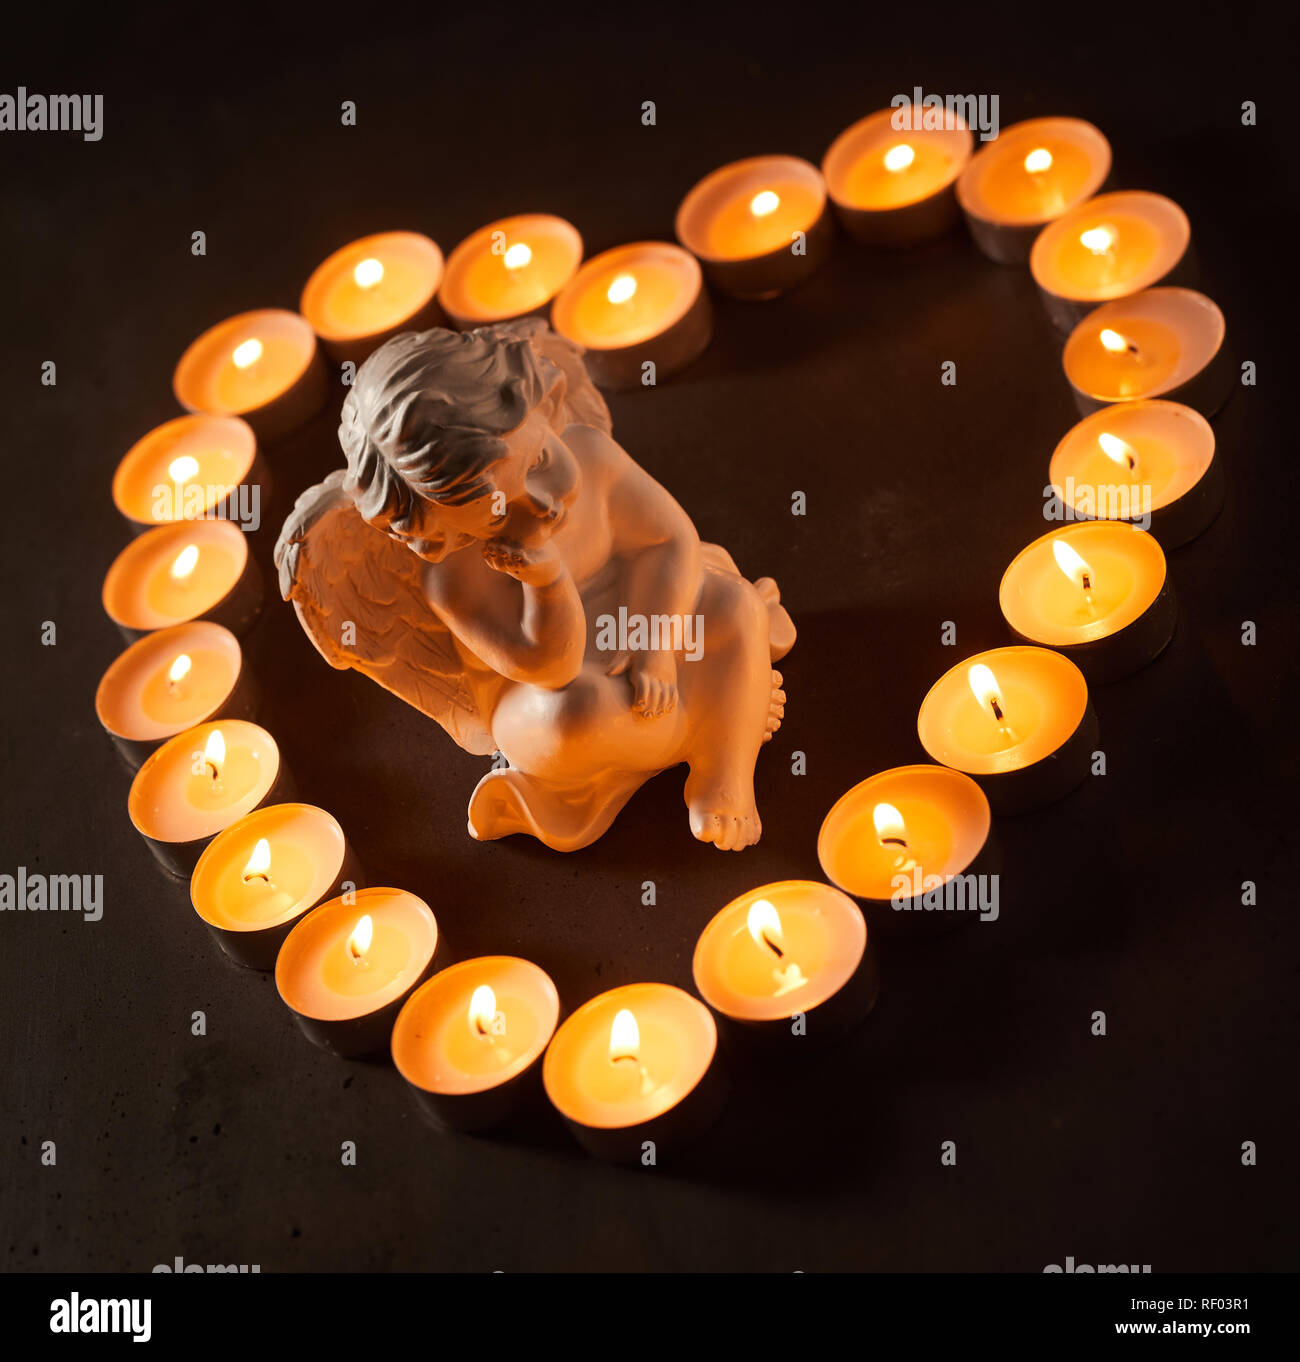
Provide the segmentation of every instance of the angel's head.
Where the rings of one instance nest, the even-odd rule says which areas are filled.
[[[398,335],[379,348],[362,364],[341,412],[340,440],[347,459],[346,487],[363,518],[432,562],[475,540],[505,539],[535,545],[555,531],[578,487],[578,466],[562,440],[565,382],[562,370],[532,349],[526,325],[457,333],[441,329]]]

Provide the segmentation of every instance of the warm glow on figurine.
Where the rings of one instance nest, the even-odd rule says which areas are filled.
[[[1027,154],[1024,160],[1024,169],[1031,174],[1041,174],[1051,168],[1053,161],[1052,153],[1048,149],[1040,147],[1032,150]]]
[[[347,940],[346,948],[353,961],[359,963],[364,961],[370,949],[373,938],[373,920],[369,914],[364,914],[357,922]]]
[[[897,173],[903,171],[913,164],[916,154],[914,149],[909,143],[902,143],[891,148],[885,153],[884,164],[889,171]]]
[[[635,277],[629,274],[621,274],[612,281],[607,290],[608,301],[613,304],[619,304],[629,301],[635,294],[637,290],[637,282]]]
[[[367,257],[357,263],[353,271],[353,278],[358,287],[365,289],[373,288],[383,280],[385,273],[385,266],[381,261],[373,257]]]
[[[191,544],[181,550],[177,555],[170,568],[170,576],[177,581],[183,581],[190,577],[194,570],[199,558],[199,551],[197,545]]]
[[[263,351],[262,342],[256,338],[250,338],[237,345],[232,353],[232,361],[236,368],[243,370],[249,368],[261,358]]]
[[[241,873],[242,881],[246,884],[258,878],[269,885],[270,881],[271,852],[268,839],[264,837],[258,839]]]

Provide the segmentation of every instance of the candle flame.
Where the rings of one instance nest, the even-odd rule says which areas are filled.
[[[1130,349],[1129,341],[1120,333],[1110,328],[1104,328],[1099,334],[1100,342],[1106,350],[1113,353],[1120,353]]]
[[[505,268],[509,270],[517,270],[529,264],[532,259],[532,250],[526,243],[517,242],[505,251],[503,261]]]
[[[354,280],[358,287],[365,289],[373,288],[384,278],[385,268],[382,262],[375,258],[369,257],[359,262],[355,267],[353,273]]]
[[[877,838],[882,845],[888,844],[906,847],[906,826],[899,810],[891,804],[882,802],[876,805],[873,810],[873,822]]]
[[[370,948],[373,937],[373,921],[369,914],[361,916],[347,940],[347,951],[354,961],[359,962],[364,959]]]
[[[903,171],[911,165],[915,158],[915,152],[912,146],[906,142],[893,146],[885,153],[884,164],[889,171],[897,173]]]
[[[1136,451],[1124,440],[1107,432],[1101,432],[1098,437],[1098,443],[1104,453],[1116,463],[1126,467],[1131,471],[1136,469]]]
[[[180,551],[171,565],[170,574],[177,581],[185,580],[193,572],[198,560],[199,552],[197,545],[190,544]]]
[[[616,1013],[611,1026],[609,1045],[609,1057],[612,1063],[622,1060],[637,1060],[640,1042],[639,1029],[634,1015],[629,1009],[621,1009]]]
[[[772,190],[764,190],[754,195],[750,203],[750,211],[756,217],[763,217],[769,215],[776,210],[780,202],[779,196]]]
[[[271,864],[271,854],[268,839],[259,837],[242,872],[242,880],[247,883],[255,878],[260,878],[269,882],[269,872]]]
[[[1049,169],[1053,163],[1053,158],[1051,153],[1048,149],[1039,147],[1032,150],[1025,156],[1024,167],[1026,171],[1032,174],[1041,173]]]
[[[989,706],[995,719],[1000,723],[1004,721],[1004,710],[996,677],[989,667],[980,662],[969,667],[968,679],[971,690],[981,706]]]
[[[620,274],[610,284],[607,291],[607,299],[615,305],[630,300],[637,291],[637,282],[634,276],[627,274]]]
[[[1086,560],[1063,539],[1055,539],[1052,545],[1053,555],[1057,565],[1064,574],[1079,587],[1086,591],[1091,590],[1092,578],[1092,571]]]
[[[779,915],[774,905],[766,899],[757,899],[750,905],[747,915],[747,925],[751,936],[756,944],[769,950],[779,957],[784,954],[784,935]]]
[[[168,679],[171,684],[178,684],[191,671],[192,661],[188,654],[183,653],[176,656],[171,665],[168,672]]]
[[[1099,226],[1083,231],[1080,236],[1080,243],[1088,250],[1096,255],[1102,255],[1108,252],[1114,244],[1115,234],[1113,230],[1106,226]]]
[[[261,358],[263,351],[262,342],[256,338],[250,338],[237,346],[232,353],[232,361],[237,369],[245,369],[257,362]]]
[[[219,777],[226,758],[226,746],[224,738],[219,729],[214,729],[209,736],[205,744],[203,756],[205,765],[211,769],[212,777],[215,781]]]
[[[475,988],[469,1004],[468,1017],[471,1029],[484,1036],[494,1034],[497,1029],[496,1020],[498,1014],[496,997],[493,989],[485,984]]]
[[[182,455],[173,460],[169,466],[169,475],[174,482],[182,482],[194,477],[199,470],[199,464],[192,456]]]

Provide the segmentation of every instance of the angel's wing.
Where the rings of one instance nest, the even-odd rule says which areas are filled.
[[[356,669],[437,721],[464,750],[489,755],[495,748],[466,677],[471,664],[459,651],[448,629],[431,609],[421,583],[417,556],[365,522],[343,489],[344,470],[338,470],[300,496],[281,531],[274,553],[282,596],[293,603],[300,622],[322,656],[336,669]]]
[[[500,335],[525,338],[536,352],[553,363],[564,373],[566,380],[565,411],[567,423],[591,426],[608,435],[612,435],[612,418],[604,398],[589,377],[582,359],[584,351],[580,345],[554,332],[542,318],[531,317],[497,324],[484,328]]]

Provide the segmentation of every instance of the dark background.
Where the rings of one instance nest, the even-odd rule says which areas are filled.
[[[1030,1270],[1065,1261],[1150,1263],[1154,1271],[1294,1268],[1296,986],[1294,491],[1294,35],[1257,6],[874,10],[563,6],[304,9],[298,19],[224,10],[210,33],[178,9],[7,34],[0,88],[105,94],[104,140],[45,134],[2,136],[4,316],[4,782],[0,869],[105,875],[104,920],[5,913],[0,920],[0,1257],[7,1269],[134,1270],[169,1261],[261,1263],[262,1269]],[[1110,770],[1055,807],[998,826],[1006,848],[1001,920],[923,942],[880,942],[883,995],[866,1028],[824,1064],[794,1078],[745,1081],[707,1139],[671,1168],[620,1170],[586,1159],[549,1110],[500,1139],[440,1137],[424,1126],[391,1066],[334,1062],[300,1037],[269,978],[230,967],[129,825],[126,772],[93,716],[94,686],[123,643],[98,604],[102,575],[129,536],[108,495],[112,468],[133,439],[176,412],[169,375],[186,342],[217,319],[256,305],[292,306],[317,260],[358,234],[401,226],[430,233],[445,249],[499,214],[545,209],[574,221],[592,253],[637,237],[671,237],[674,206],[699,174],[740,155],[782,150],[818,160],[837,131],[919,82],[927,92],[998,92],[1002,124],[1058,112],[1095,120],[1114,145],[1113,185],[1167,192],[1189,211],[1207,289],[1225,310],[1231,344],[1260,371],[1214,422],[1229,481],[1226,508],[1207,534],[1170,556],[1182,613],[1172,647],[1142,674],[1094,693]],[[995,596],[1003,566],[1039,532],[1049,453],[1077,416],[1029,273],[988,263],[962,233],[913,256],[873,255],[841,239],[828,266],[800,292],[769,304],[719,303],[713,345],[688,372],[658,388],[614,397],[615,434],[750,575],[774,574],[802,633],[787,662],[788,720],[758,764],[763,843],[737,857],[691,840],[677,772],[649,783],[598,845],[567,858],[523,839],[478,846],[464,832],[467,795],[486,765],[362,677],[329,671],[275,595],[244,647],[269,692],[263,713],[307,797],[337,814],[375,882],[407,887],[428,899],[458,953],[517,952],[550,970],[568,1008],[617,983],[656,978],[689,987],[693,942],[710,915],[741,890],[779,877],[818,877],[815,831],[835,796],[876,769],[921,758],[914,715],[930,682],[962,656],[1007,641]],[[334,408],[270,457],[280,494],[253,546],[264,567],[290,499],[335,464]],[[358,102],[359,126],[340,127],[341,100]],[[1259,127],[1242,128],[1241,100],[1258,101]],[[358,1167],[340,1167],[340,1141],[357,1141]],[[958,648],[940,647],[941,621],[956,621]],[[1090,1036],[1092,1010],[1107,1011],[1109,1036]],[[940,1167],[942,1140],[957,1141],[959,1165]],[[40,386],[43,360],[58,362],[58,387]],[[40,1166],[41,1141],[57,1141],[57,1167]],[[658,907],[640,907],[643,880],[657,882]],[[1258,907],[1240,905],[1244,879],[1258,882]],[[1241,1166],[1242,1141],[1257,1141],[1259,1166]]]

